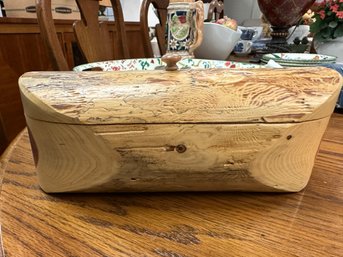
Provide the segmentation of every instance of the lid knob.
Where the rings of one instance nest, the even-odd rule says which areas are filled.
[[[166,55],[162,56],[162,61],[166,63],[167,64],[166,69],[166,71],[174,71],[178,70],[177,62],[179,62],[180,61],[182,57],[178,54],[174,54],[170,53],[168,54],[164,54]]]

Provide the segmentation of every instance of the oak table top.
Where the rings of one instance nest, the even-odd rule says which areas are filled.
[[[3,247],[6,256],[93,256],[158,256],[166,257],[209,256],[343,256],[343,114],[334,114],[321,144],[309,184],[304,190],[298,193],[279,194],[274,193],[163,193],[99,194],[45,194],[38,186],[28,135],[26,130],[17,138],[7,156],[8,162],[2,164],[1,218]]]

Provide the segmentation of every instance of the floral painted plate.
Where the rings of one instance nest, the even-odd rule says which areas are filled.
[[[84,71],[96,68],[99,68],[104,71],[119,71],[142,70],[147,70],[164,69],[165,64],[161,60],[161,58],[149,58],[145,59],[132,59],[118,60],[98,62],[90,63],[74,67],[73,71]],[[228,61],[207,60],[201,59],[188,59],[184,59],[177,63],[180,69],[187,68],[197,69],[216,68],[259,68],[264,67],[260,65],[243,63]]]
[[[272,60],[284,66],[311,66],[321,64],[333,63],[336,61],[336,57],[332,56],[316,54],[296,53],[270,53],[272,54],[267,54],[262,57],[261,61],[267,64],[269,60]]]

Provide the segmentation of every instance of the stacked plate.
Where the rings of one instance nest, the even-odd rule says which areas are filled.
[[[267,63],[271,60],[275,61],[276,62],[282,66],[302,67],[309,66],[315,66],[323,64],[335,63],[336,59],[336,57],[332,56],[316,54],[294,53],[272,53],[263,55],[261,60],[263,63]]]

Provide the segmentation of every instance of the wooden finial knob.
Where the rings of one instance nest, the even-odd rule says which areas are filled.
[[[181,59],[181,56],[177,54],[166,54],[162,57],[162,61],[166,63],[167,64],[166,69],[166,71],[174,71],[178,70],[177,61],[178,63]]]

